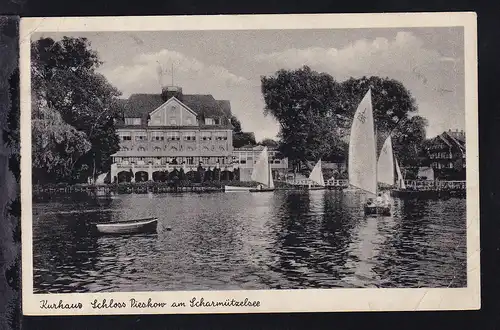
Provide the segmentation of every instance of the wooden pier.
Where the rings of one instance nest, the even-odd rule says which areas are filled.
[[[56,185],[50,186],[33,186],[33,196],[42,198],[58,195],[72,195],[79,194],[83,196],[111,196],[121,194],[139,194],[180,193],[202,193],[219,192],[223,191],[224,182],[219,182],[216,184],[192,184],[182,186],[156,182],[146,182],[142,183],[112,184],[100,184],[96,185],[80,184],[60,186]],[[392,191],[393,196],[397,197],[448,196],[465,196],[466,188],[466,181],[455,181],[405,180],[406,190],[397,189]],[[307,179],[297,180],[275,181],[276,190],[308,189],[315,186]],[[348,180],[342,179],[331,179],[324,182],[326,188],[332,190],[342,190],[349,187]],[[246,182],[240,182],[236,184],[243,186],[248,186],[252,183]]]
[[[135,184],[101,184],[95,185],[81,184],[64,186],[60,187],[54,186],[33,186],[33,196],[38,197],[44,197],[58,195],[64,195],[81,194],[91,196],[110,196],[120,194],[137,194],[160,193],[178,193],[182,192],[199,193],[217,192],[223,190],[222,187],[197,185],[179,186],[153,183]]]

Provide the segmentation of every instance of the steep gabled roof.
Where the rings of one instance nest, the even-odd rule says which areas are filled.
[[[227,119],[221,124],[226,125],[230,125],[229,121],[231,114],[230,102],[226,100],[217,100],[211,95],[184,94],[180,101],[197,114],[198,118],[204,118],[208,117],[217,118],[223,118]],[[122,109],[124,117],[131,118],[137,118],[146,119],[150,113],[165,103],[165,102],[160,94],[133,94],[126,100],[119,100],[119,105]]]

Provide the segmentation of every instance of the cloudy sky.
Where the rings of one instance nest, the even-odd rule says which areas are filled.
[[[49,37],[60,39],[63,35],[88,38],[104,63],[98,70],[127,97],[133,93],[160,93],[158,70],[159,62],[166,71],[163,75],[164,84],[171,84],[171,68],[173,64],[174,84],[182,87],[185,94],[211,94],[217,99],[230,99],[233,113],[241,120],[244,131],[254,131],[258,140],[276,135],[278,131],[277,123],[271,118],[263,115],[264,104],[260,89],[260,75],[270,75],[280,68],[295,69],[307,64],[314,70],[330,73],[339,82],[351,77],[377,75],[401,80],[416,98],[420,115],[429,119],[428,136],[433,136],[449,129],[465,129],[463,28],[413,28],[409,29],[369,29],[210,31],[125,32],[82,33],[76,34],[51,33],[35,34],[32,38]]]

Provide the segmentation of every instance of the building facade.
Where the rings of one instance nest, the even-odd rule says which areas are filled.
[[[231,123],[231,110],[229,100],[217,100],[211,95],[184,95],[180,87],[170,86],[162,89],[162,94],[133,94],[121,104],[123,116],[116,124],[120,143],[120,150],[112,156],[114,162],[111,166],[110,177],[113,182],[167,181],[170,175],[176,175],[181,171],[189,177],[190,172],[209,171],[220,172],[218,179],[250,181],[251,172],[262,146],[233,149],[233,127]],[[277,151],[269,150],[274,175],[277,177],[288,169],[288,160],[276,158]]]
[[[424,165],[431,167],[434,171],[434,175],[436,179],[459,180],[465,180],[466,160],[466,145],[465,132],[456,130],[454,131],[449,130],[429,140],[427,140],[425,144],[426,160]]]
[[[233,154],[233,164],[239,167],[239,179],[242,181],[251,181],[251,175],[253,170],[253,166],[256,162],[259,155],[265,147],[261,145],[255,146],[246,146],[234,149]],[[288,159],[280,156],[278,151],[274,148],[268,147],[269,160],[273,177],[276,180],[284,180],[288,171]]]
[[[230,121],[231,113],[229,101],[223,100],[215,100],[212,95],[184,95],[181,88],[170,86],[163,89],[161,94],[134,94],[122,103],[123,119],[117,123],[117,130],[120,140],[120,151],[112,155],[111,177],[113,181],[124,182],[158,180],[159,172],[167,173],[182,169],[185,173],[196,170],[200,165],[207,170],[216,168],[222,171],[233,172],[235,168],[232,163],[232,127]]]

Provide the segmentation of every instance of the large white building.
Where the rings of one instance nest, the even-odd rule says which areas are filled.
[[[263,147],[234,149],[232,140],[233,128],[230,120],[232,116],[230,104],[228,100],[217,100],[211,95],[187,95],[182,93],[182,88],[170,86],[162,89],[162,94],[133,94],[127,100],[123,100],[123,118],[117,124],[117,129],[120,140],[120,151],[112,155],[113,161],[111,168],[111,181],[125,182],[136,181],[162,181],[168,179],[168,174],[182,169],[183,173],[196,172],[200,166],[206,170],[216,169],[221,172],[223,179],[234,180],[250,181],[251,169],[259,152]],[[275,158],[276,152],[271,150],[271,159],[276,173],[287,168],[288,164],[286,159],[279,160]]]

